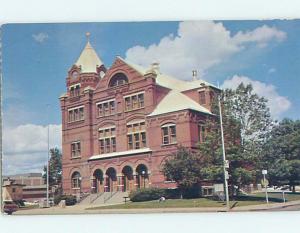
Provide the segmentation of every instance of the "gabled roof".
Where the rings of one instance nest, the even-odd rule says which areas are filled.
[[[168,75],[158,72],[157,75],[156,79],[156,83],[161,86],[171,89],[175,89],[181,92],[184,91],[196,88],[199,88],[202,83],[206,84],[205,85],[217,88],[216,86],[212,85],[212,84],[200,79],[198,80],[188,81],[180,80],[169,75]],[[145,75],[149,69],[147,69],[141,66],[132,63],[118,56],[118,58],[128,65],[129,66],[139,72],[140,74]]]
[[[201,112],[208,114],[213,114],[209,110],[204,107],[181,92],[197,88],[200,88],[203,83],[207,86],[210,86],[216,88],[215,86],[203,80],[186,81],[180,80],[168,75],[162,73],[156,70],[157,77],[156,75],[156,84],[163,87],[170,89],[170,91],[161,101],[156,107],[154,111],[147,116],[153,116],[162,114],[172,112],[189,109]],[[122,61],[135,70],[144,76],[148,71],[148,70],[138,65],[132,63],[119,57]]]
[[[150,114],[147,116],[153,116],[160,115],[166,113],[174,112],[182,110],[193,110],[209,114],[211,114],[211,112],[184,94],[181,93],[176,90],[172,90],[165,96],[157,106],[154,111]]]
[[[101,61],[93,47],[91,45],[89,41],[88,41],[80,56],[75,64],[78,66],[81,66],[81,73],[96,73],[97,71],[97,67],[103,65],[103,62]]]

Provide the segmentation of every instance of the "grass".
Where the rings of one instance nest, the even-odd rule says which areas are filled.
[[[195,199],[169,199],[164,202],[159,202],[156,200],[152,201],[138,202],[130,202],[122,204],[106,206],[87,208],[87,210],[106,209],[140,209],[151,208],[149,209],[158,208],[186,208],[209,207],[225,207],[225,203],[221,201],[218,201],[207,198],[199,198]],[[259,193],[246,196],[241,196],[230,201],[230,205],[233,207],[241,206],[254,205],[265,204],[265,193]],[[278,203],[283,202],[281,193],[269,193],[269,203]],[[293,194],[291,193],[286,193],[285,195],[286,201],[300,200],[300,193]]]

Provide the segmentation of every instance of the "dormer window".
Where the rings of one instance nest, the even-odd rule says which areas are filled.
[[[118,73],[114,75],[111,79],[109,85],[109,87],[115,87],[123,85],[128,83],[128,79],[125,74],[121,73]]]

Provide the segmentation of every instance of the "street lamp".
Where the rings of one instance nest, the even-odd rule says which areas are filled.
[[[263,184],[265,187],[265,193],[267,205],[269,203],[268,198],[268,194],[267,189],[268,181],[266,180],[267,170],[262,170],[263,178]]]
[[[49,123],[49,106],[51,105],[47,104],[47,116],[48,120],[47,133],[47,177],[46,198],[47,202],[46,207],[49,207],[49,161],[50,153],[49,136],[49,126],[50,128]]]
[[[222,116],[222,112],[220,100],[221,98],[219,94],[218,99],[218,103],[220,119],[221,136],[222,142],[222,147],[223,161],[223,165],[224,179],[225,189],[226,201],[227,211],[229,211],[230,207],[229,200],[228,183],[229,175],[227,170],[229,167],[229,163],[227,159],[226,161],[225,147],[224,140],[223,123]]]
[[[143,169],[142,173],[143,179],[143,186],[145,189],[145,173],[146,173]]]

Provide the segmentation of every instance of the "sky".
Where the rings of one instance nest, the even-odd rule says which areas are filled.
[[[120,56],[134,63],[147,67],[154,61],[159,62],[161,71],[179,79],[192,80],[192,70],[198,70],[198,77],[214,84],[219,83],[222,88],[235,88],[241,82],[252,84],[256,93],[267,98],[272,117],[279,120],[285,118],[300,119],[300,114],[298,110],[300,106],[299,84],[300,70],[300,48],[299,44],[300,28],[300,20],[277,20],[275,21],[203,21],[169,22],[101,23],[39,24],[12,24],[4,25],[2,29],[3,87],[3,173],[7,175],[28,172],[40,172],[47,159],[47,126],[50,130],[50,147],[61,147],[61,117],[58,97],[66,91],[65,80],[68,71],[78,58],[87,41],[85,33],[91,32],[90,42],[106,66],[110,67],[116,56]]]

